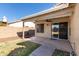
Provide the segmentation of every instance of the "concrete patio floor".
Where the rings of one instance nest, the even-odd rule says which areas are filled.
[[[31,56],[37,56],[35,55],[40,56],[51,56],[52,55],[54,50],[57,49],[63,50],[66,51],[71,52],[72,50],[71,46],[68,40],[53,40],[45,38],[36,37],[33,37],[25,39],[27,41],[28,40],[42,45],[34,51],[32,52]],[[45,52],[48,51],[47,53]],[[39,54],[39,52],[40,52],[40,53]]]
[[[55,49],[53,47],[44,45],[41,45],[41,46],[31,53],[30,56],[51,56],[53,53]]]

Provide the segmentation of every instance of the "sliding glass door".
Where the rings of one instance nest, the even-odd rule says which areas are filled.
[[[66,22],[62,23],[59,23],[59,38],[62,39],[68,39],[68,23]]]
[[[52,26],[52,39],[68,39],[68,23],[66,22],[62,22],[60,23],[53,23]]]

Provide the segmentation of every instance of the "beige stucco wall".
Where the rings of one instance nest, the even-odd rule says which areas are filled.
[[[76,4],[75,9],[74,7],[74,12],[71,18],[71,37],[70,41],[72,45],[75,50],[76,54],[79,55],[79,4]]]
[[[35,36],[47,38],[51,38],[51,22],[37,22],[35,23],[36,25],[34,26],[37,26],[37,24],[44,24],[44,33],[38,33],[36,32],[38,30],[34,29],[37,30],[35,31]]]
[[[52,22],[48,22],[42,21],[35,22],[36,25],[34,26],[37,26],[37,24],[44,24],[44,33],[38,33],[36,32],[38,30],[34,29],[37,30],[35,31],[35,36],[47,38],[51,38],[51,24],[59,22],[69,22],[69,17],[65,17],[63,18],[51,19]]]

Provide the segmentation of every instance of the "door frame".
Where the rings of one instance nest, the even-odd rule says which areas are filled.
[[[61,22],[52,22],[51,25],[51,40],[52,38],[52,24],[55,23],[64,23],[65,21]],[[68,30],[67,36],[68,35],[67,37],[69,38],[69,22],[67,21],[68,27],[67,25],[68,29],[67,27]],[[58,38],[55,40],[69,40],[67,39],[60,39],[58,34]]]

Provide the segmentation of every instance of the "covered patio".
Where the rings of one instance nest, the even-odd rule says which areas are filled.
[[[68,8],[68,5],[65,5],[63,9],[61,6],[61,9],[54,9],[56,10],[52,9],[44,12],[41,12],[34,14],[30,16],[25,17],[21,19],[23,22],[23,39],[25,40],[29,40],[33,42],[48,46],[50,46],[56,49],[61,49],[59,50],[67,51],[71,53],[73,50],[70,43],[70,22],[71,20],[70,19],[73,11],[73,7],[72,9],[73,6],[69,6]],[[52,34],[53,32],[51,31],[53,31],[51,27],[52,27],[52,24],[58,23],[58,24],[62,23],[63,21],[63,23],[66,22],[68,23],[67,26],[66,30],[67,32],[64,31],[63,33],[66,33],[67,34],[67,38],[66,39],[62,38],[64,39],[59,38],[59,33],[58,35],[58,39],[54,40],[51,38],[53,37]],[[28,38],[24,38],[24,30],[25,32],[24,26],[25,28],[24,24],[25,22],[29,22],[30,21],[35,23],[35,37]],[[64,34],[60,35],[63,36],[63,35]],[[43,26],[38,26],[41,25]],[[61,25],[57,25],[59,26]],[[60,27],[62,28],[62,26]],[[62,34],[62,30],[61,31]]]
[[[24,30],[25,26],[25,22],[31,22],[35,23],[35,36],[38,37],[51,38],[52,38],[52,35],[53,31],[52,33],[53,29],[51,27],[54,25],[52,24],[61,24],[62,27],[62,23],[65,23],[66,22],[67,24],[68,22],[67,27],[64,31],[65,31],[65,30],[69,32],[67,33],[66,33],[68,37],[68,41],[69,39],[70,35],[69,37],[70,33],[69,34],[70,26],[70,19],[72,14],[73,8],[72,10],[72,6],[68,7],[68,4],[61,4],[58,6],[64,6],[59,9],[60,8],[55,8],[51,9],[53,8],[40,12],[36,13],[32,15],[21,18],[21,21],[23,21],[23,40],[24,38],[24,34],[25,28]],[[61,25],[57,25],[59,26]],[[60,37],[59,39],[61,39]],[[63,25],[64,25],[65,24],[63,24]],[[39,28],[38,29],[38,27],[39,27]],[[63,32],[63,33],[64,33],[65,32]]]

